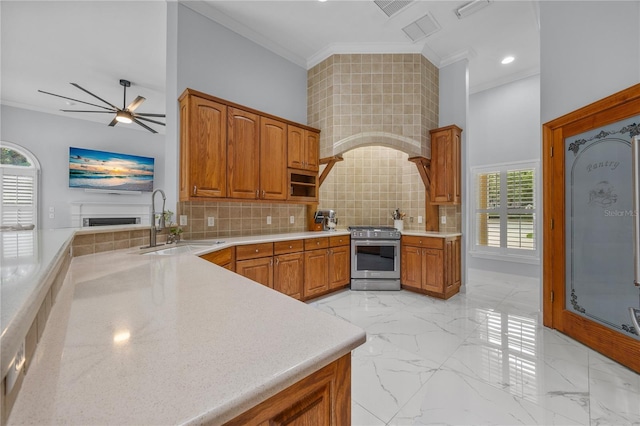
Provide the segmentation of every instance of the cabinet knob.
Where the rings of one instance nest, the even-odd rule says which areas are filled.
[[[289,249],[292,249],[292,245],[291,246],[290,244]]]
[[[259,198],[259,191],[257,188],[256,193],[256,198]]]
[[[193,187],[193,195],[196,195],[197,191],[197,187],[195,184]]]
[[[321,243],[318,241],[315,243],[318,245]]]
[[[262,197],[264,200],[265,196],[265,190],[262,190]]]
[[[256,249],[255,252],[258,253],[259,251],[259,249]]]
[[[421,239],[419,242],[421,245],[423,243]]]

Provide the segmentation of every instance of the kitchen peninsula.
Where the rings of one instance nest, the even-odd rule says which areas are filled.
[[[222,424],[234,420],[241,423],[266,417],[284,421],[303,412],[310,419],[323,419],[317,424],[338,424],[350,416],[350,351],[365,342],[365,332],[358,328],[193,255],[212,250],[167,256],[142,255],[137,247],[74,258],[51,311],[45,332],[33,359],[28,361],[28,370],[7,424]],[[272,413],[263,410],[265,401]]]

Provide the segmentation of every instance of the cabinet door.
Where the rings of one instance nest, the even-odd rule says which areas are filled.
[[[329,288],[332,289],[341,287],[350,284],[350,246],[340,246],[331,248],[329,254]]]
[[[304,274],[304,252],[281,255],[274,257],[274,273],[273,288],[278,291],[299,300],[302,298]]]
[[[226,147],[227,131],[227,106],[194,96],[189,96],[181,102],[180,125],[181,150],[180,155],[180,200],[187,200],[191,197],[226,197],[226,163],[227,151]]]
[[[232,198],[253,199],[257,198],[259,186],[259,116],[236,108],[228,107],[228,114],[227,170],[228,174],[228,196]]]
[[[461,199],[461,185],[460,181],[461,177],[460,156],[461,130],[456,126],[449,126],[444,128],[431,131],[431,190],[432,204],[459,204]]]
[[[444,256],[444,267],[445,265],[444,276],[445,290],[451,288],[461,286],[461,270],[460,237],[452,240],[447,241]]]
[[[443,250],[427,249],[422,249],[424,261],[424,274],[423,289],[426,290],[439,293],[443,293],[444,289],[444,281],[443,272],[444,268],[443,259]]]
[[[423,262],[422,249],[418,247],[402,245],[401,250],[401,283],[406,286],[418,289],[421,289],[423,280],[422,276]]]
[[[312,171],[319,171],[319,134],[311,131],[305,130],[305,142],[304,146],[305,150],[305,169]]]
[[[273,288],[273,257],[266,257],[264,258],[253,259],[238,261],[236,263],[236,273],[237,273],[259,283],[271,288]]]
[[[317,250],[307,251],[304,253],[305,257],[304,264],[304,298],[308,298],[311,296],[325,292],[328,290],[328,249],[319,249]]]
[[[260,130],[260,153],[259,157],[260,177],[260,198],[270,200],[285,200],[287,196],[287,167],[286,163],[287,155],[287,124],[282,122],[264,117],[261,117],[260,121],[261,125]]]
[[[287,156],[288,160],[288,167],[298,169],[303,169],[304,155],[304,150],[303,146],[305,137],[304,134],[304,129],[289,125],[288,128],[287,148],[288,152]]]

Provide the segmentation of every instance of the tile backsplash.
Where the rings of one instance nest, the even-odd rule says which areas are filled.
[[[207,239],[231,236],[241,236],[271,234],[306,231],[306,205],[288,204],[277,204],[234,202],[188,201],[179,203],[177,215],[187,215],[187,226],[180,226],[183,230],[182,239]],[[267,224],[267,216],[271,216],[271,224]],[[213,226],[209,226],[209,218],[213,218]],[[289,222],[292,215],[295,223]],[[173,220],[179,222],[179,216]]]

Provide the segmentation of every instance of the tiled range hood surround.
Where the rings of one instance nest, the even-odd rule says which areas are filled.
[[[342,225],[392,225],[391,210],[399,207],[407,216],[404,222],[405,230],[423,230],[426,225],[418,223],[418,216],[425,216],[425,189],[415,164],[407,161],[407,157],[420,155],[431,158],[429,129],[438,128],[439,82],[439,70],[421,54],[335,54],[308,71],[308,125],[321,129],[320,157],[344,154],[345,161],[338,163],[320,189],[320,207],[336,209]],[[447,224],[439,226],[442,231],[459,231],[459,208],[440,207],[440,216],[447,216]]]

